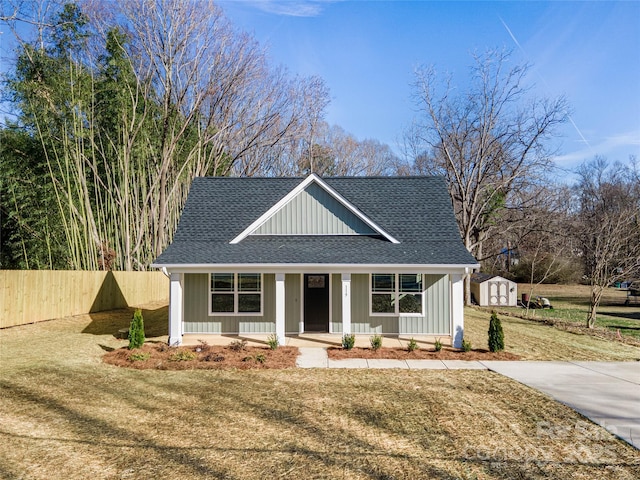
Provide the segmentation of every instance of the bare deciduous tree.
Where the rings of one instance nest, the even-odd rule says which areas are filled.
[[[587,326],[591,328],[595,325],[597,311],[605,288],[615,282],[640,276],[640,185],[637,165],[633,161],[628,168],[616,163],[611,168],[604,158],[597,158],[582,165],[578,171],[580,179],[575,191],[579,205],[577,229],[577,236],[580,241],[587,275],[591,286],[590,308],[587,317]]]
[[[26,42],[19,57],[20,73],[13,83],[16,113],[27,136],[34,131],[43,148],[63,228],[71,268],[144,269],[170,242],[193,177],[204,175],[249,175],[267,169],[275,151],[300,142],[308,132],[306,126],[319,120],[328,99],[321,78],[293,78],[283,69],[271,68],[264,50],[250,36],[234,30],[214,1],[132,0],[112,2],[107,10],[102,2],[84,0],[79,8],[42,0],[35,3],[56,6],[40,47]],[[17,21],[20,10],[6,14],[8,21]],[[75,41],[73,50],[64,47],[65,41]]]
[[[448,183],[462,239],[467,249],[481,261],[496,253],[483,251],[483,244],[492,231],[499,231],[499,217],[503,208],[519,199],[514,193],[525,190],[532,184],[543,180],[551,165],[551,151],[548,141],[554,133],[554,129],[567,119],[567,105],[564,99],[528,99],[525,84],[528,65],[510,65],[509,52],[491,51],[483,55],[476,55],[469,90],[457,96],[449,78],[442,82],[433,68],[421,68],[416,72],[415,89],[415,100],[420,116],[406,136],[409,153],[415,160],[415,169],[420,172],[443,175]]]

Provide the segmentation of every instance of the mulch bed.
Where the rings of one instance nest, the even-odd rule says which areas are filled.
[[[246,347],[239,349],[234,349],[229,346],[216,346],[202,345],[183,347],[170,347],[163,343],[152,343],[148,342],[139,349],[130,350],[125,347],[106,353],[103,357],[104,362],[113,365],[137,369],[178,370],[205,369],[237,369],[241,370],[256,369],[282,369],[295,367],[298,353],[298,347],[279,347],[275,350],[265,347]]]
[[[435,360],[467,360],[471,361],[482,360],[519,360],[520,356],[504,351],[495,353],[480,349],[476,349],[466,352],[450,348],[443,347],[439,352],[433,350],[419,349],[410,352],[406,349],[400,348],[382,348],[375,350],[368,348],[354,348],[347,350],[340,347],[332,347],[327,349],[329,358],[334,360],[362,358],[367,359],[398,359],[403,360],[412,359]]]

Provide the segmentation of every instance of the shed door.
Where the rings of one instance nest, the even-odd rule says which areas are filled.
[[[329,274],[304,274],[304,328],[305,332],[329,332]]]
[[[490,281],[488,285],[489,287],[489,305],[496,306],[508,306],[509,300],[509,286],[508,282],[494,281]]]

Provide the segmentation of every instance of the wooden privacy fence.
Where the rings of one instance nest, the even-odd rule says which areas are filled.
[[[13,270],[0,270],[0,328],[8,327],[68,316],[140,305],[152,302],[164,301],[168,303],[169,291],[169,279],[161,272],[59,271],[42,270],[36,271]]]

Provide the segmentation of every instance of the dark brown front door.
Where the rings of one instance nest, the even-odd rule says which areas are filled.
[[[304,322],[305,332],[329,332],[329,274],[304,274]]]

